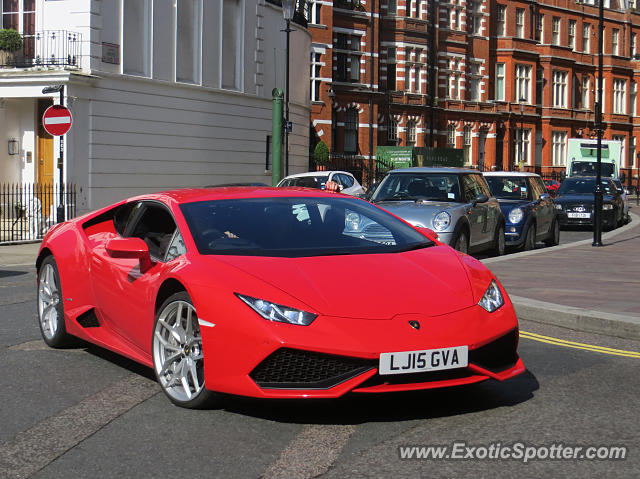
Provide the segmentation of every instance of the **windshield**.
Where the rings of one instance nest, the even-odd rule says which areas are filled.
[[[314,176],[308,176],[288,178],[283,180],[279,187],[303,187],[319,189],[324,189],[328,176],[326,175],[316,175]]]
[[[419,232],[392,215],[362,200],[343,198],[278,197],[218,200],[183,204],[181,208],[200,253],[208,254],[297,257],[354,254],[393,253],[426,247],[434,244]]]
[[[595,188],[596,180],[595,178],[567,178],[562,183],[558,191],[558,194],[592,194]],[[602,181],[602,183],[605,194],[612,194],[612,186],[610,181]]]
[[[502,176],[486,176],[485,179],[487,182],[493,196],[500,199],[505,199],[526,200],[531,199],[531,193],[528,188],[526,178],[524,177]]]
[[[570,176],[597,176],[596,167],[596,162],[590,161],[574,161],[572,163]],[[614,165],[611,163],[601,162],[601,177],[614,177]]]
[[[390,174],[384,179],[370,200],[375,201],[428,200],[458,202],[462,202],[460,193],[459,176],[456,174],[444,173],[403,173],[399,174]]]

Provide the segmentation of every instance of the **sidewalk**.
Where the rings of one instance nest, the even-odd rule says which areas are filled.
[[[37,243],[29,243],[9,245],[0,245],[0,268],[4,268],[12,266],[23,265],[35,265],[36,256],[39,250],[40,244],[39,242]]]
[[[552,248],[543,248],[529,252],[483,260],[499,279],[509,294],[515,306],[519,318],[576,329],[633,339],[640,339],[640,217],[632,214],[632,222],[622,228],[603,234],[603,247],[593,247],[591,239]]]

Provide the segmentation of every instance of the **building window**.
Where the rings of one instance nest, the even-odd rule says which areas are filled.
[[[612,29],[612,55],[619,55],[619,30],[617,29]]]
[[[422,80],[421,82],[422,68],[423,64],[421,63],[422,51],[418,49],[412,50],[408,48],[406,52],[405,71],[405,90],[409,92],[422,93]]]
[[[574,20],[569,20],[568,29],[568,46],[573,50],[577,49],[576,48],[576,21]]]
[[[460,90],[461,76],[459,68],[460,68],[460,61],[457,59],[450,59],[450,68],[448,90],[448,98],[453,99],[460,99]]]
[[[471,127],[465,126],[463,130],[463,145],[464,163],[468,165],[472,164],[472,140]]]
[[[516,37],[519,38],[524,38],[524,16],[525,12],[524,9],[520,8],[516,8]]]
[[[505,63],[497,63],[496,66],[495,94],[495,99],[499,101],[505,101]]]
[[[528,160],[529,156],[530,138],[531,130],[527,129],[521,129],[519,128],[515,130],[515,155],[516,164],[529,164]]]
[[[544,15],[542,14],[537,14],[536,17],[535,40],[541,43],[544,43]]]
[[[632,32],[631,37],[631,55],[634,60],[637,56],[637,34]]]
[[[387,10],[389,14],[395,15],[397,12],[397,0],[388,0],[388,5]]]
[[[338,33],[334,50],[336,54],[337,65],[336,74],[336,81],[359,83],[360,81],[360,75],[361,39],[360,35],[350,35],[342,33]]]
[[[602,83],[602,95],[601,100],[602,104],[601,106],[601,110],[603,114],[605,113],[606,95],[606,79],[603,78]],[[600,79],[596,78],[595,103],[597,103],[598,99],[598,94],[600,83]]]
[[[561,21],[560,17],[553,17],[552,22],[552,44],[557,46],[560,45],[560,37]]]
[[[411,91],[411,79],[412,67],[411,69],[412,50],[409,48],[405,48],[405,55],[404,72],[405,76],[404,87],[405,91]]]
[[[407,146],[414,146],[416,142],[416,123],[414,120],[410,120],[407,124]]]
[[[451,20],[451,29],[456,30],[460,30],[461,26],[461,14],[459,9],[457,8],[453,8]]]
[[[222,88],[234,90],[241,90],[241,84],[242,72],[244,68],[243,57],[242,39],[243,23],[242,4],[240,0],[223,0],[222,5],[223,9],[222,16],[222,45],[225,45],[222,49]]]
[[[482,25],[481,2],[479,1],[470,1],[470,10],[467,23],[469,24],[470,30],[471,35],[482,35]]]
[[[149,76],[148,55],[150,50],[149,45],[149,7],[147,1],[125,0],[123,4],[123,73],[131,75],[145,76]],[[177,60],[186,55],[191,62],[193,62],[193,55],[189,56],[189,52],[182,52],[178,49],[177,56]],[[178,39],[181,31],[178,27]],[[4,1],[5,5],[8,3],[18,3]]]
[[[557,108],[567,108],[567,81],[568,73],[561,71],[554,71],[553,74],[553,106]]]
[[[528,65],[521,65],[517,64],[515,68],[515,97],[514,101],[519,102],[523,100],[528,103],[530,98],[530,83],[532,67]]]
[[[447,147],[451,148],[455,148],[456,146],[456,130],[455,125],[448,125],[447,130]]]
[[[398,122],[395,118],[390,118],[388,126],[388,131],[387,135],[388,141],[393,143],[396,144],[398,137]]]
[[[468,77],[469,85],[469,100],[477,102],[481,101],[481,79],[482,81],[481,72],[481,64],[477,62],[470,62],[469,65],[469,73]]]
[[[358,149],[358,109],[351,107],[346,110],[345,121],[345,129],[344,152],[349,153],[357,153]]]
[[[622,79],[614,79],[613,84],[613,114],[626,114],[626,80]]]
[[[0,27],[7,29],[13,29],[23,34],[23,42],[24,53],[27,58],[33,58],[35,55],[35,28],[36,4],[35,0],[4,0],[0,5]]]
[[[311,52],[310,75],[310,85],[311,101],[320,101],[321,73],[321,67],[324,65],[321,61],[321,54],[317,52]]]
[[[638,115],[637,102],[638,84],[636,82],[632,82],[631,91],[631,95],[630,99],[631,105],[631,113],[634,117]]]
[[[587,75],[583,75],[582,80],[582,91],[581,106],[584,110],[590,108],[590,80]]]
[[[566,158],[567,136],[567,132],[552,132],[552,166],[566,166]]]
[[[636,137],[632,135],[630,137],[629,161],[628,163],[630,167],[636,167],[636,148],[637,150]]]
[[[582,47],[583,45],[582,51],[585,53],[590,53],[590,25],[586,23],[583,24]]]
[[[623,162],[626,157],[626,147],[625,149],[626,143],[626,136],[622,135],[613,135],[611,140],[618,141],[619,141],[621,145],[621,150],[620,157]]]
[[[321,11],[322,3],[318,0],[309,0],[310,19],[308,23],[313,24],[321,25]]]
[[[498,4],[497,7],[497,35],[502,37],[506,36],[506,6]]]
[[[387,51],[387,90],[395,91],[397,89],[396,84],[396,48],[388,48]]]

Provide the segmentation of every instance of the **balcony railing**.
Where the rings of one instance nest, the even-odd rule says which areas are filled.
[[[0,56],[0,67],[19,68],[46,67],[51,66],[80,68],[81,62],[82,33],[63,30],[48,30],[37,32],[32,35],[22,34],[23,44],[22,49],[12,53],[0,52],[5,54]]]

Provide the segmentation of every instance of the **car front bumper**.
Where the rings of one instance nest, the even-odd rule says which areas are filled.
[[[593,212],[589,218],[569,218],[565,211],[558,213],[559,224],[562,226],[590,226],[594,224],[594,216]],[[613,210],[603,210],[602,218],[602,222],[603,226],[612,227],[616,225],[616,219]]]

